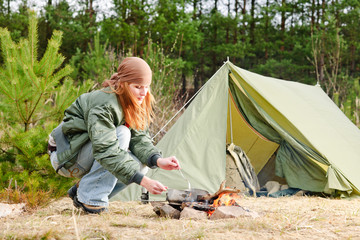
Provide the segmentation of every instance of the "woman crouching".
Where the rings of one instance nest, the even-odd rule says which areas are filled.
[[[68,193],[75,206],[82,209],[88,213],[99,213],[107,210],[110,198],[131,183],[136,183],[144,187],[152,194],[160,194],[168,189],[163,184],[144,175],[140,170],[140,165],[144,164],[151,168],[159,167],[166,170],[180,169],[178,161],[175,156],[163,158],[160,152],[152,143],[147,131],[149,125],[152,121],[153,112],[152,107],[154,100],[152,95],[149,91],[152,77],[152,72],[148,64],[140,58],[134,57],[128,57],[120,64],[116,73],[103,83],[103,89],[83,94],[66,110],[62,123],[50,133],[49,150],[51,162],[56,172],[63,176],[81,178],[78,184],[69,189]]]

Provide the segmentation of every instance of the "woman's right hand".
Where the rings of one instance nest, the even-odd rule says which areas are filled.
[[[167,190],[167,187],[163,185],[163,184],[158,181],[154,180],[151,179],[146,176],[145,175],[140,183],[140,185],[147,189],[151,194],[161,194],[162,192]]]

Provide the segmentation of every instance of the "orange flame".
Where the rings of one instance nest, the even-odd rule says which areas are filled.
[[[241,198],[241,196],[235,193],[221,193],[218,198],[214,200],[214,201],[212,205],[215,209],[216,208],[220,206],[240,206],[239,202]],[[215,210],[211,211],[208,211],[208,215],[211,216]]]

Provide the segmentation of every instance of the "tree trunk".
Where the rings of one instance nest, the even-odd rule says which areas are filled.
[[[245,42],[246,40],[246,0],[243,0],[243,6],[241,11],[242,17],[242,26],[243,24],[241,31],[240,30],[242,42]]]
[[[324,59],[325,57],[322,49],[320,49],[321,53],[320,55],[319,66],[319,81],[322,87],[323,85],[324,87],[324,67],[325,63]]]
[[[350,68],[350,75],[354,75],[352,74],[355,73],[356,69],[355,70],[356,66],[356,46],[353,44],[351,44],[350,47],[350,63],[351,61]]]
[[[315,0],[312,0],[311,11],[311,32],[313,35],[313,31],[315,27],[315,13],[316,5]]]
[[[202,53],[200,58],[200,70],[199,74],[200,76],[200,80],[199,80],[201,84],[203,83],[203,79],[205,74],[204,66],[205,64],[205,60],[203,52],[204,52],[204,44],[203,42],[201,43],[200,52]],[[202,6],[202,1],[200,1],[199,12],[199,16],[200,20],[202,16],[202,10],[203,4]],[[200,26],[200,31],[203,32],[203,28],[201,27]],[[196,90],[195,93],[197,90],[196,88]]]
[[[89,14],[90,24],[92,24],[93,14],[94,10],[93,9],[93,0],[89,0]]]
[[[239,5],[239,1],[237,0],[235,0],[234,13],[235,11],[235,25],[233,29],[234,30],[233,35],[234,36],[233,39],[233,44],[236,44],[237,42],[237,31],[238,25],[237,27],[238,21],[238,15]]]
[[[267,0],[266,3],[265,20],[264,38],[266,44],[265,45],[265,60],[269,59],[268,58],[268,45],[269,39],[268,34],[269,28],[268,30],[269,26],[269,10],[268,12],[269,6],[269,0]]]
[[[253,44],[255,43],[255,33],[254,35],[255,29],[255,0],[251,0],[251,7],[250,12],[251,16],[250,29],[250,43]]]
[[[212,61],[211,65],[212,72],[216,72],[217,64],[217,54],[214,49],[213,51],[212,49],[212,58],[211,56]],[[217,44],[217,35],[218,27],[217,29],[217,24],[215,21],[213,29],[213,35],[212,41],[213,39],[213,44],[210,45],[213,47],[215,47]],[[218,0],[214,0],[214,9],[212,10],[212,14],[217,14],[218,10],[217,6],[218,2]]]
[[[198,1],[197,0],[193,0],[193,20],[197,19],[196,18],[197,5]]]
[[[340,27],[339,11],[338,8],[339,10],[338,5],[338,0],[334,0],[332,5],[335,6],[335,15],[336,23],[336,27]],[[324,5],[324,2],[323,3]]]
[[[285,49],[284,45],[285,43],[285,28],[286,14],[285,16],[286,12],[286,0],[282,0],[281,17],[281,36],[282,44],[280,48],[281,51],[284,51]]]
[[[52,29],[49,22],[48,15],[49,14],[45,14],[45,35],[46,41],[51,38],[52,34]],[[48,0],[47,6],[48,4],[49,8],[52,4],[52,0]]]
[[[216,12],[218,8],[217,4],[218,6],[218,0],[214,0],[214,9]]]
[[[320,0],[317,0],[317,9],[316,7],[317,13],[317,22],[316,20],[317,24],[318,29],[320,24],[321,19],[321,15],[320,8],[321,10],[320,4]]]
[[[234,45],[237,44],[238,38],[238,28],[239,18],[238,14],[239,10],[239,1],[237,0],[235,0],[234,6],[234,10],[235,14],[233,28],[233,43]],[[232,62],[235,62],[236,56],[233,56],[232,58]]]
[[[298,3],[296,3],[296,0],[293,6],[292,4],[291,11],[291,17],[290,30],[290,34],[292,34],[294,29],[294,18],[295,20],[294,13],[295,10],[298,6],[297,7]]]
[[[94,24],[95,21],[93,16],[94,12],[93,7],[93,0],[88,0],[87,4],[88,8],[87,11],[89,15],[89,32],[91,37],[93,35],[92,28]],[[93,43],[93,39],[94,38],[90,37],[89,41],[92,45]]]
[[[181,95],[183,96],[181,96],[182,98],[185,94],[187,90],[186,76],[184,72],[182,72],[182,78],[181,76],[182,82],[182,86]]]
[[[11,12],[11,9],[10,4],[11,0],[7,0],[7,15],[9,16]]]
[[[197,92],[201,84],[202,79],[201,79],[200,75],[201,77],[204,73],[202,66],[204,65],[203,44],[203,42],[201,42],[201,45],[199,50],[195,48],[193,48],[193,55],[195,56],[200,55],[199,62],[200,63],[196,66],[200,66],[200,69],[199,67],[195,67],[195,69],[193,69],[194,88],[194,92]],[[202,1],[194,0],[193,1],[193,9],[194,13],[193,16],[193,20],[195,20],[202,17]],[[202,25],[200,25],[199,30],[201,32],[203,32]],[[199,9],[198,7],[199,4]],[[197,12],[198,10],[198,14]]]
[[[230,27],[231,21],[229,21],[226,24],[226,43],[228,44],[230,40]],[[230,0],[228,0],[227,8],[228,10],[228,17],[227,15],[228,20],[232,19],[231,18],[230,10],[231,12],[230,4]]]
[[[322,29],[322,32],[320,52],[319,71],[319,80],[322,86],[324,86],[325,78],[324,70],[325,64],[325,52],[324,54],[325,45],[324,47],[325,41],[325,29]],[[320,19],[322,24],[324,23],[325,19],[325,7],[326,5],[325,0],[323,0],[321,7],[321,13],[320,11],[317,13],[321,14],[318,16],[318,19]],[[327,87],[327,94],[329,94],[329,90]],[[319,8],[320,10],[320,7]]]

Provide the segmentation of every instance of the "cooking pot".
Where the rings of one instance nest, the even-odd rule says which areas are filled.
[[[205,190],[199,189],[182,190],[174,189],[168,189],[167,192],[167,198],[166,200],[170,203],[176,203],[180,204],[183,202],[189,202],[198,201],[198,197],[201,196],[205,196],[203,195],[209,194],[209,192]]]

